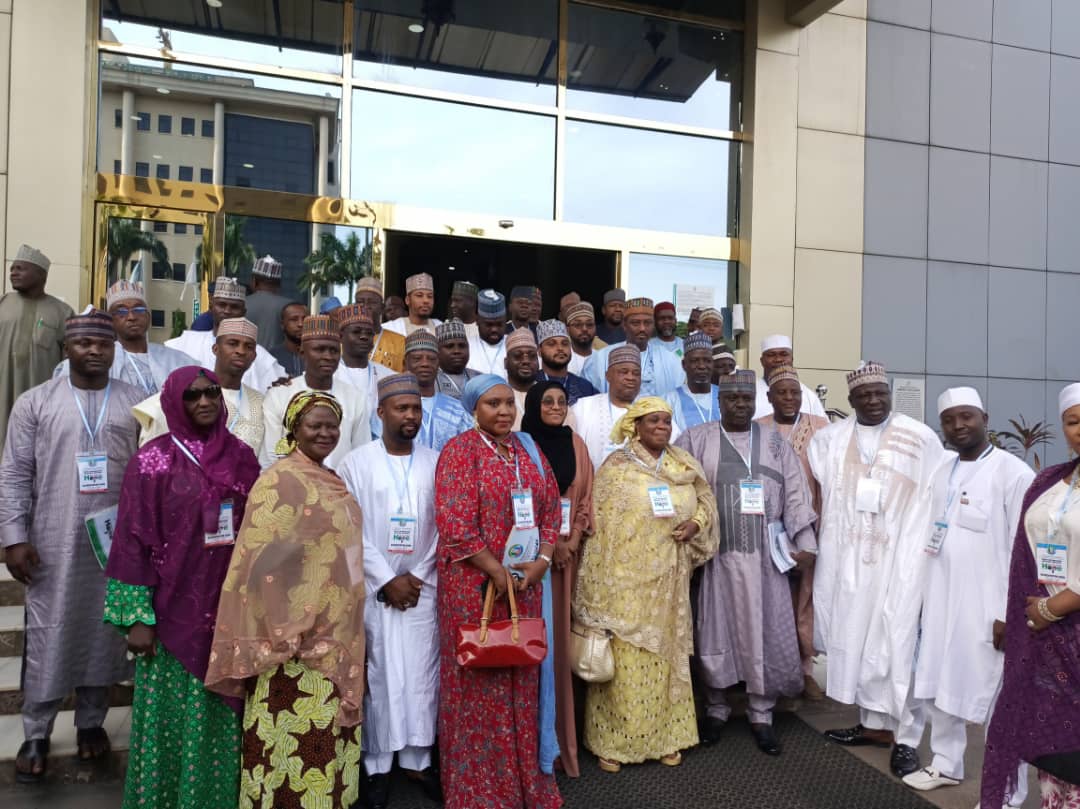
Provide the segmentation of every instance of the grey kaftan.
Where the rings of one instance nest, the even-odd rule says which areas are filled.
[[[749,476],[745,462],[749,433],[735,433],[730,437],[740,446],[738,452],[715,421],[687,429],[674,444],[690,452],[701,464],[716,497],[720,515],[720,543],[718,553],[701,568],[694,596],[696,669],[707,687],[721,689],[745,681],[747,693],[769,697],[800,694],[804,684],[788,579],[773,564],[768,547],[768,522],[781,522],[797,550],[817,551],[811,496],[799,458],[779,433],[756,423],[752,427],[752,476],[764,484],[765,516],[740,514],[740,482]]]
[[[26,590],[26,623],[23,690],[27,702],[44,702],[66,696],[77,686],[107,686],[132,676],[132,666],[126,660],[125,638],[103,622],[105,577],[91,549],[85,524],[85,516],[117,504],[125,467],[136,450],[138,427],[130,409],[143,398],[141,389],[112,379],[106,414],[98,434],[96,449],[108,454],[108,492],[79,494],[76,454],[93,448],[72,394],[79,397],[91,428],[96,424],[106,391],[72,389],[66,376],[43,383],[18,398],[12,411],[0,471],[0,543],[4,547],[29,540],[41,559]]]

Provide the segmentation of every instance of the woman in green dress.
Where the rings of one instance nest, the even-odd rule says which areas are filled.
[[[260,471],[252,449],[228,433],[220,384],[211,372],[191,366],[175,370],[162,385],[161,401],[170,432],[147,443],[132,458],[124,475],[112,546],[106,567],[107,583],[104,619],[127,633],[129,652],[137,657],[130,751],[123,809],[216,809],[235,806],[238,799],[240,726],[238,700],[231,704],[204,686],[218,600],[232,554],[232,540],[244,514],[248,494]]]
[[[246,697],[243,722],[240,809],[276,809],[287,806],[327,809],[350,807],[359,795],[360,723],[364,686],[364,580],[360,507],[337,475],[322,464],[337,444],[342,410],[336,399],[326,392],[309,390],[292,397],[283,420],[286,436],[275,449],[282,458],[264,472],[252,489],[220,601],[206,685],[227,696]]]

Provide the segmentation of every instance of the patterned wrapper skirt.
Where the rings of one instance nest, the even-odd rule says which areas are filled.
[[[290,660],[261,675],[250,683],[244,710],[239,808],[245,809],[347,809],[357,800],[359,790],[360,726],[340,728],[334,720],[340,706],[336,687],[328,678],[299,661]]]

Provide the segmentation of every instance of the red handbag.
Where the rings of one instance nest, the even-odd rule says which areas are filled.
[[[547,655],[547,635],[543,618],[519,618],[513,583],[507,572],[507,588],[511,619],[492,621],[495,587],[488,585],[480,624],[460,624],[457,630],[456,658],[459,665],[469,668],[500,668],[539,665]]]

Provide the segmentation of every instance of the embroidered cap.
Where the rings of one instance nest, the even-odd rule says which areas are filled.
[[[110,286],[106,294],[106,308],[111,309],[114,304],[120,301],[129,300],[138,300],[145,304],[147,300],[143,286],[140,283],[126,280],[120,280]]]
[[[654,303],[650,298],[639,297],[630,300],[626,302],[625,315],[629,316],[637,314],[644,314],[653,315]]]
[[[519,285],[512,288],[510,296],[510,300],[523,298],[526,299],[531,299],[535,293],[537,287],[525,285]]]
[[[340,328],[334,317],[324,314],[305,317],[302,324],[301,342],[320,339],[324,340],[339,341],[340,337]]]
[[[378,279],[371,276],[366,276],[358,280],[356,287],[356,293],[365,292],[372,292],[378,295],[382,300],[383,296],[383,291],[382,282]]]
[[[223,319],[218,326],[217,333],[218,338],[225,336],[233,335],[248,338],[254,341],[258,340],[258,328],[256,324],[246,318],[241,317]]]
[[[246,302],[246,290],[237,279],[225,276],[221,276],[215,280],[212,298],[222,300],[230,300]]]
[[[568,325],[579,319],[595,320],[594,306],[586,300],[570,305],[565,311],[564,316],[565,323]]]
[[[505,337],[505,349],[507,354],[519,348],[527,348],[536,351],[537,347],[537,343],[530,328],[518,328]]]
[[[868,384],[888,384],[888,378],[884,365],[873,361],[863,361],[857,369],[846,375],[849,392],[860,386]]]
[[[399,395],[411,395],[420,396],[420,390],[417,377],[411,373],[399,373],[382,378],[377,383],[378,401],[380,405],[384,400]]]
[[[418,273],[406,278],[405,285],[406,295],[417,290],[423,290],[434,291],[433,277],[426,273]]]
[[[84,312],[70,317],[65,320],[65,340],[80,337],[88,337],[103,338],[114,341],[116,337],[112,316],[89,305]]]
[[[691,334],[684,340],[684,356],[692,351],[701,350],[710,352],[710,355],[713,351],[713,344],[711,338],[703,332],[698,331]]]
[[[537,345],[543,344],[546,340],[558,337],[568,337],[568,333],[564,323],[556,319],[543,320],[537,325],[536,338]]]
[[[474,300],[477,298],[479,290],[476,284],[468,281],[455,281],[452,288],[452,294],[454,294],[470,298]]]
[[[737,370],[731,374],[719,377],[718,384],[719,393],[756,393],[756,375],[754,371],[745,369],[741,370]]]
[[[252,275],[273,280],[279,280],[282,278],[283,268],[283,264],[268,254],[256,260],[252,270]]]
[[[467,336],[464,323],[460,319],[452,318],[438,325],[435,330],[436,340],[439,345],[447,341],[460,339],[467,340]]]
[[[766,382],[770,387],[775,384],[781,381],[788,380],[798,383],[799,379],[797,371],[793,366],[787,365],[782,365],[774,368],[766,372],[765,377]]]
[[[415,351],[423,350],[437,353],[437,341],[435,335],[423,329],[417,329],[406,337],[404,352],[406,354]]]
[[[702,309],[701,310],[699,316],[699,324],[703,324],[706,320],[714,320],[723,324],[724,320],[722,312],[714,307],[707,307]]]
[[[506,317],[506,306],[505,297],[500,293],[492,289],[486,289],[479,292],[477,306],[477,316],[489,319],[502,319]]]
[[[14,259],[15,261],[28,263],[38,267],[47,273],[51,265],[50,259],[42,252],[26,244],[24,244],[19,247]]]
[[[351,304],[337,308],[332,315],[338,326],[339,330],[343,329],[347,326],[356,323],[365,323],[374,326],[374,322],[373,318],[361,304]]]
[[[637,347],[631,344],[625,344],[612,349],[608,352],[607,367],[609,369],[616,365],[624,363],[632,363],[640,365],[641,361],[641,352]]]

